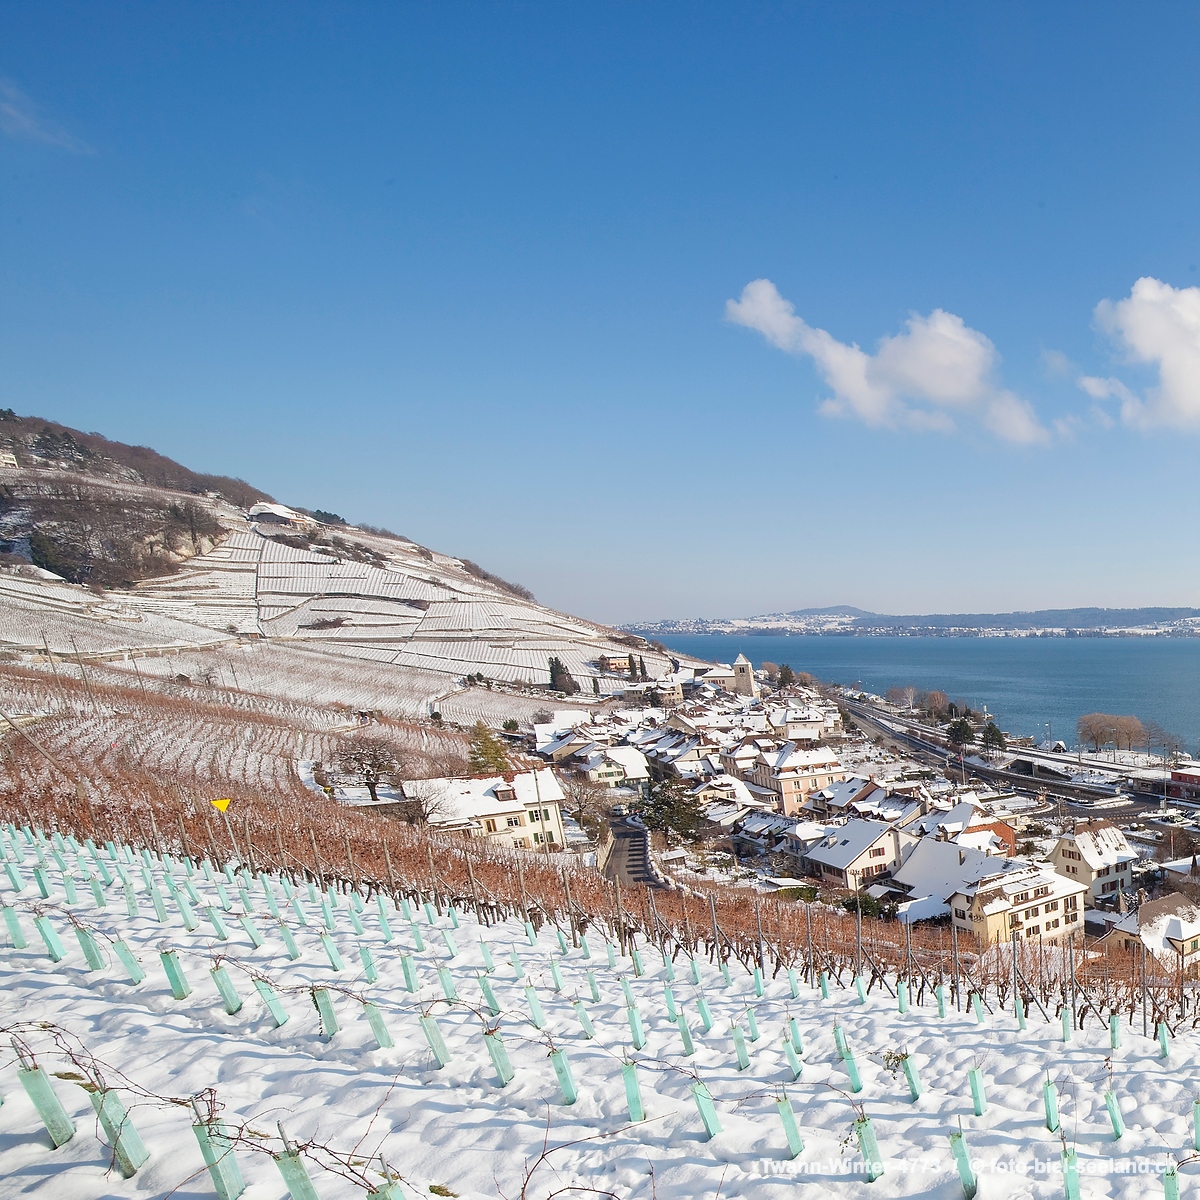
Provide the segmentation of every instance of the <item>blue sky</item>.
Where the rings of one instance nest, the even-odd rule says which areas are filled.
[[[1200,431],[1200,72],[1200,14],[1190,5],[726,4],[16,4],[0,8],[0,404],[159,449],[195,468],[243,476],[286,501],[389,527],[529,585],[546,604],[608,621],[745,614],[843,602],[888,612],[1009,609],[1078,604],[1200,604],[1195,495]]]

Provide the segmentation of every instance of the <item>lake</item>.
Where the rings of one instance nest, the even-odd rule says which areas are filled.
[[[1200,737],[1200,638],[1006,638],[695,635],[656,635],[656,639],[682,653],[729,664],[741,652],[757,666],[764,661],[788,664],[827,682],[854,685],[881,695],[892,685],[944,691],[952,701],[964,699],[977,711],[985,707],[1007,733],[1045,738],[1050,733],[1074,746],[1078,717],[1093,711],[1135,715],[1183,736],[1189,754],[1196,754]]]

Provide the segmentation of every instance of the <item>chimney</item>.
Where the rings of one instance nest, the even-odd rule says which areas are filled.
[[[966,858],[964,850],[960,849],[958,854],[959,864],[961,866],[965,865]]]

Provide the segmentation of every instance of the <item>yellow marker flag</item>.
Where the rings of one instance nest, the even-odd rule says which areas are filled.
[[[231,798],[221,798],[211,800],[210,803],[221,812],[225,812],[231,802]]]

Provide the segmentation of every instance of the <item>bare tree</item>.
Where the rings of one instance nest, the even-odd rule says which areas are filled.
[[[444,788],[429,784],[424,781],[413,781],[404,789],[404,799],[399,803],[397,811],[405,822],[415,825],[428,825],[451,815],[453,811],[453,805]]]
[[[403,757],[395,745],[386,739],[377,737],[355,737],[345,741],[338,747],[337,760],[339,770],[353,777],[368,790],[371,800],[376,802],[378,785],[383,782],[402,773]]]
[[[580,826],[590,833],[600,824],[611,806],[611,794],[609,789],[588,779],[584,774],[577,772],[563,772],[559,777],[566,799],[567,809]]]
[[[768,661],[763,661],[760,665],[760,669],[764,672],[769,682],[775,683],[779,676],[780,668],[778,664]]]

